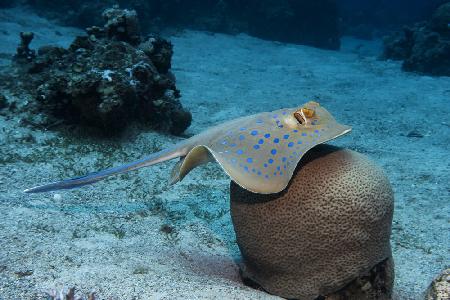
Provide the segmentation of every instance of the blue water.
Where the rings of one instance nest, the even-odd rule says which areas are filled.
[[[243,285],[236,262],[241,258],[229,213],[229,177],[216,163],[196,167],[178,184],[168,185],[176,159],[107,179],[79,189],[26,195],[23,190],[38,185],[83,175],[137,160],[170,147],[223,122],[257,113],[298,106],[312,100],[319,102],[341,123],[352,126],[352,132],[331,143],[365,154],[387,173],[396,196],[391,241],[395,266],[394,299],[420,299],[431,281],[450,264],[450,188],[450,105],[450,76],[444,76],[448,61],[431,62],[426,66],[417,63],[414,70],[404,69],[411,57],[398,60],[384,59],[383,36],[419,22],[430,22],[437,7],[445,1],[270,1],[119,1],[120,8],[135,9],[138,22],[125,28],[110,26],[104,36],[92,29],[91,43],[107,43],[99,52],[78,48],[56,63],[44,60],[45,46],[52,45],[68,49],[76,36],[86,36],[85,26],[104,26],[103,10],[111,6],[103,2],[78,0],[54,5],[52,1],[0,2],[0,212],[0,299],[42,299],[73,287],[80,297],[94,291],[99,299],[280,299],[276,296]],[[157,54],[148,60],[154,50],[147,43],[152,32],[174,45],[169,67]],[[17,57],[21,31],[35,33],[29,47],[31,58]],[[442,44],[449,43],[450,34],[437,25],[428,25]],[[86,78],[99,79],[88,93],[77,96]],[[193,121],[181,132],[174,131],[186,115],[179,112],[190,112]],[[99,94],[103,105],[89,106]],[[93,64],[97,57],[104,57],[102,64]],[[263,144],[254,142],[255,151]],[[51,93],[55,78],[60,78]],[[129,37],[140,37],[139,43]],[[109,109],[115,113],[104,114]]]

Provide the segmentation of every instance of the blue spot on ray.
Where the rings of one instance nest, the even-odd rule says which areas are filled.
[[[249,157],[248,159],[247,157],[247,162],[250,163],[254,162],[253,161],[253,159]]]
[[[261,138],[258,142],[258,144],[263,144],[264,142],[263,138],[262,140]]]
[[[257,150],[258,149],[261,147],[258,145],[254,145],[253,148]]]
[[[259,133],[255,130],[253,130],[252,132],[251,130],[251,135],[255,136]]]
[[[240,135],[239,138],[239,140],[244,140],[245,138],[245,136],[244,135]]]
[[[283,137],[284,139],[288,139],[289,138],[289,134],[285,134]]]
[[[278,152],[277,151],[276,149],[272,149],[271,152],[272,155],[274,155]]]
[[[293,142],[289,142],[288,145],[288,147],[293,147],[294,143]]]
[[[270,138],[271,135],[268,133],[267,133],[263,136],[266,138]]]
[[[277,138],[276,138],[272,141],[275,143],[279,143],[279,139]]]
[[[240,149],[235,152],[239,155],[241,155],[245,152],[241,149]]]
[[[270,158],[268,161],[270,165],[271,164],[275,161],[274,160]]]

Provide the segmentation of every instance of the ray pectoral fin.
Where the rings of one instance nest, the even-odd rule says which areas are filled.
[[[25,193],[35,193],[46,192],[65,189],[71,189],[95,183],[108,177],[114,175],[124,173],[141,168],[149,166],[184,155],[183,150],[173,149],[175,150],[164,150],[150,155],[134,162],[129,163],[122,166],[115,167],[92,173],[79,177],[64,180],[44,185],[39,186],[24,190]]]
[[[282,176],[273,176],[269,176],[267,170],[262,172],[249,166],[244,163],[240,163],[236,157],[231,156],[231,159],[220,152],[215,151],[211,151],[212,154],[226,174],[236,183],[243,188],[255,193],[268,194],[279,192],[283,190],[288,184],[290,177],[287,173]]]
[[[185,157],[182,157],[175,165],[172,170],[169,182],[170,185],[172,185],[180,181],[181,181],[180,176],[180,169],[184,162]]]
[[[205,164],[214,160],[210,152],[206,146],[198,145],[191,149],[186,156],[177,163],[172,170],[171,175],[170,184],[174,184],[182,180],[191,170],[200,165]]]

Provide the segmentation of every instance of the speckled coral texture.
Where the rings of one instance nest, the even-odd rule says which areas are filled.
[[[264,195],[251,193],[231,182],[231,212],[238,243],[243,259],[241,266],[243,277],[256,282],[268,292],[287,298],[314,299],[319,296],[329,294],[339,289],[386,258],[391,255],[390,239],[393,210],[393,194],[390,184],[382,171],[364,156],[353,151],[323,145],[312,149],[302,160],[288,188],[280,194]]]

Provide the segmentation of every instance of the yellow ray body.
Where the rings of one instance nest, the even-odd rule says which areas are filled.
[[[181,180],[196,166],[215,160],[230,177],[234,181],[242,187],[255,193],[267,194],[280,192],[287,186],[298,163],[304,154],[313,147],[347,133],[352,129],[348,126],[339,124],[327,110],[315,102],[311,101],[298,108],[281,109],[273,112],[266,112],[240,118],[223,123],[179,143],[170,148],[153,154],[140,160],[118,167],[107,169],[102,171],[25,190],[30,193],[73,188],[93,183],[112,175],[126,172],[179,157],[181,158],[173,170],[171,177],[171,183],[175,183]]]

